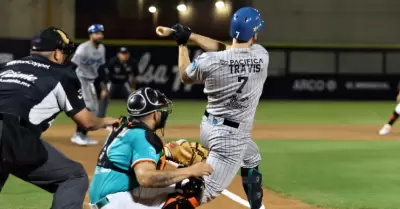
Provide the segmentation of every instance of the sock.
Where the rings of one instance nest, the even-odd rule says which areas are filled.
[[[388,123],[389,125],[393,125],[397,120],[399,116],[399,115],[395,110],[392,114]]]
[[[395,109],[390,118],[388,123],[389,125],[393,125],[397,120],[399,118],[400,112],[400,104],[398,104]]]
[[[76,132],[79,133],[84,134],[82,135],[87,135],[88,131],[78,126],[77,127]]]

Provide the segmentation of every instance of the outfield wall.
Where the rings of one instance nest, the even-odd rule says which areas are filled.
[[[384,46],[311,46],[292,46],[264,44],[270,53],[269,77],[264,87],[263,99],[306,99],[339,100],[393,100],[396,96],[400,78],[400,48]],[[177,57],[178,51],[175,42],[164,42],[160,43],[148,41],[131,42],[115,41],[106,42],[108,58],[114,56],[119,47],[123,44],[128,46],[134,58],[138,60],[139,75],[137,79],[138,87],[149,86],[163,90],[172,98],[190,99],[205,98],[202,85],[183,85],[178,76]],[[29,53],[29,40],[16,40],[0,39],[0,62],[24,56]],[[202,50],[190,45],[190,56],[194,58],[201,54]]]

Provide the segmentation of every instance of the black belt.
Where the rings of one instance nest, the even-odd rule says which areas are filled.
[[[224,125],[234,128],[238,128],[240,124],[236,122],[225,119],[224,118],[223,125]],[[206,110],[204,114],[206,117],[209,117],[210,113],[209,114]]]

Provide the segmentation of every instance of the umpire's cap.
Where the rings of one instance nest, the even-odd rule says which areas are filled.
[[[74,52],[75,48],[73,41],[69,37],[67,33],[60,29],[55,27],[50,27],[42,31],[32,39],[31,44],[31,51],[53,51],[57,49],[61,50],[64,54],[70,55]]]
[[[134,117],[139,117],[147,115],[153,112],[160,111],[166,111],[169,115],[172,111],[172,102],[162,93],[158,90],[155,90],[149,87],[145,87],[147,88],[142,88],[137,90],[130,95],[127,101],[127,109],[129,116]]]
[[[260,31],[264,26],[264,22],[261,18],[261,16],[258,10],[254,8],[250,7],[244,7],[235,12],[232,18],[230,26],[230,36],[240,41],[249,41],[253,35]]]

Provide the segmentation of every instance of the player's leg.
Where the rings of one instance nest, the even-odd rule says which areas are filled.
[[[124,83],[123,94],[125,99],[127,99],[132,92],[131,91],[130,84],[127,82]]]
[[[252,209],[259,209],[262,205],[263,194],[262,181],[262,175],[259,170],[259,166],[261,159],[257,145],[249,137],[248,144],[243,160],[243,163],[241,169],[242,183],[249,202]]]
[[[203,204],[215,198],[221,194],[223,190],[229,186],[240,168],[247,144],[245,141],[241,140],[239,130],[225,126],[215,126],[208,123],[207,119],[203,119],[201,127],[201,141],[202,145],[209,149],[209,154],[207,158],[207,163],[211,165],[213,169],[212,175],[204,177],[205,183],[205,189],[204,196],[202,200]]]
[[[80,78],[81,83],[82,87],[82,95],[86,106],[89,111],[96,115],[98,111],[98,101],[95,87],[93,83],[93,80],[84,79]],[[78,125],[76,131],[75,135],[71,138],[72,143],[79,145],[85,146],[86,145],[95,145],[99,143],[95,140],[91,139],[87,136],[88,131]]]
[[[2,161],[3,158],[2,153],[3,153],[2,150],[3,149],[2,144],[1,142],[3,137],[6,137],[4,136],[3,125],[3,121],[1,117],[0,120],[0,193],[4,185],[8,178],[9,174],[9,172],[6,166]]]
[[[113,94],[112,89],[113,91],[113,84],[110,82],[108,82],[106,88],[107,88],[108,94],[105,98],[100,98],[99,111],[97,115],[99,117],[105,117],[106,115],[107,110],[109,101]]]
[[[149,201],[145,201],[141,202],[143,198],[137,198],[137,200],[134,199],[131,192],[117,192],[119,193],[110,194],[96,203],[91,203],[91,208],[95,208],[98,209],[100,205],[101,206],[104,206],[100,208],[103,209],[161,209],[164,204],[166,199],[165,195],[160,196],[153,199]]]
[[[43,139],[42,142],[46,149],[48,154],[48,160],[41,166],[33,168],[20,168],[13,171],[12,174],[45,190],[54,194],[53,198],[52,209],[67,208],[82,208],[84,200],[85,194],[88,188],[88,177],[82,165],[69,159],[46,142]]]
[[[392,114],[389,119],[388,123],[387,123],[380,129],[379,134],[381,135],[385,135],[390,133],[392,129],[392,125],[398,120],[400,113],[400,90],[399,93],[397,96],[396,101],[397,99],[397,104]]]
[[[2,190],[2,189],[4,186],[6,181],[7,181],[9,174],[9,173],[4,170],[0,168],[0,194]]]

